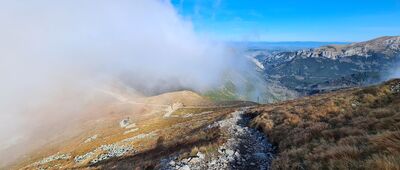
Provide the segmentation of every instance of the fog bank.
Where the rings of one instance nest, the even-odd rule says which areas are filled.
[[[400,56],[396,56],[392,63],[390,68],[387,68],[387,71],[383,73],[382,72],[382,76],[381,74],[383,80],[381,81],[386,81],[391,79],[400,78]]]
[[[0,158],[17,156],[2,152],[30,136],[37,129],[52,126],[67,118],[79,115],[86,104],[93,99],[94,89],[106,87],[116,81],[120,81],[145,95],[154,94],[173,89],[192,89],[196,91],[204,91],[218,85],[218,80],[223,71],[236,65],[238,61],[233,59],[231,52],[222,44],[203,39],[194,32],[190,21],[183,20],[168,1],[148,0],[140,0],[136,1],[122,0],[111,1],[103,0],[68,0],[63,1],[45,0],[35,1],[0,1],[0,84]],[[49,114],[41,111],[48,108],[50,104],[52,109],[48,109]]]

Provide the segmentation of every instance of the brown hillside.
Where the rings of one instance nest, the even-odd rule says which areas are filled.
[[[52,140],[42,145],[7,167],[3,167],[0,159],[0,169],[111,169],[147,169],[157,169],[162,158],[177,152],[190,153],[192,148],[202,148],[202,152],[206,154],[211,151],[203,148],[214,147],[224,140],[218,128],[204,128],[218,121],[227,117],[238,108],[253,105],[249,102],[228,102],[221,106],[210,102],[194,92],[186,91],[173,92],[145,98],[137,98],[115,91],[101,91],[107,96],[115,100],[109,103],[103,103],[85,115],[98,114],[87,119],[79,121],[73,126],[65,128]],[[170,109],[171,105],[177,102],[182,104],[178,108]],[[126,125],[122,126],[120,122],[125,122]],[[169,116],[165,115],[170,112]]]
[[[301,99],[274,104],[260,106],[249,111],[249,113],[258,115],[252,120],[252,126],[260,128],[277,147],[277,156],[273,163],[273,169],[400,169],[400,79],[392,80],[381,85],[360,89],[353,89],[320,95],[307,97]]]

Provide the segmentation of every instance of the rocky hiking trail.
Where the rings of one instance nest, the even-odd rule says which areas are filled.
[[[220,127],[227,137],[227,141],[218,148],[218,153],[210,155],[206,155],[200,152],[198,152],[196,156],[178,160],[178,155],[172,156],[161,160],[162,169],[168,170],[171,169],[187,170],[192,169],[192,170],[203,169],[247,169],[269,169],[271,161],[273,158],[274,148],[268,141],[264,134],[255,129],[248,127],[250,121],[250,117],[245,115],[244,112],[247,108],[242,108],[237,111],[231,113],[232,117],[227,119],[216,122],[206,128]]]
[[[155,118],[149,125],[160,123],[165,126],[150,129],[146,129],[146,124],[135,124],[138,122],[131,122],[129,117],[118,122],[118,129],[121,128],[119,138],[111,142],[102,140],[108,138],[104,134],[94,133],[88,137],[83,139],[77,150],[59,152],[23,167],[27,169],[67,169],[71,168],[80,169],[130,169],[136,167],[155,169],[190,169],[194,170],[199,169],[269,169],[271,161],[273,158],[274,149],[262,132],[247,126],[252,118],[249,114],[245,114],[245,111],[255,105],[243,105],[240,107],[235,107],[218,110],[197,110],[192,113],[193,110],[186,110],[176,115],[166,116],[162,114]],[[170,144],[159,139],[171,134]],[[195,143],[201,140],[206,141],[207,144]],[[171,131],[176,131],[183,134],[176,135]],[[182,106],[171,106],[171,108],[181,108]],[[173,142],[182,144],[175,146]]]

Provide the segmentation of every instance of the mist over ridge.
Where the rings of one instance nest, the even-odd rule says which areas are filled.
[[[218,80],[224,71],[242,66],[240,59],[236,58],[232,50],[221,43],[200,37],[194,32],[191,22],[182,18],[168,1],[136,1],[120,0],[116,1],[98,0],[78,1],[80,0],[62,1],[41,0],[37,1],[4,1],[0,3],[0,21],[3,25],[0,29],[0,70],[1,83],[0,98],[0,155],[4,154],[3,150],[27,140],[35,133],[45,133],[41,131],[71,117],[78,120],[87,104],[98,98],[96,88],[107,88],[112,84],[116,82],[134,90],[140,95],[152,95],[173,90],[186,89],[202,92],[220,85]],[[61,128],[69,122],[67,121],[57,126]],[[21,151],[21,148],[16,148],[16,153]],[[23,153],[29,149],[22,149]]]
[[[169,0],[2,0],[0,7],[0,169],[367,169],[400,169],[400,140],[400,68],[400,23],[393,22],[400,17],[400,3],[392,1],[338,1],[334,3],[322,1],[275,1]]]

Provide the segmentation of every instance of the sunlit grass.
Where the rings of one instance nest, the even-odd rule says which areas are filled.
[[[369,87],[362,89],[353,89],[308,97],[301,99],[265,106],[253,109],[250,113],[259,115],[252,121],[252,125],[263,130],[268,137],[278,148],[278,153],[277,157],[273,162],[273,169],[400,169],[400,163],[400,119],[400,94],[392,89],[394,87],[400,84],[400,80],[393,80],[382,85]]]

